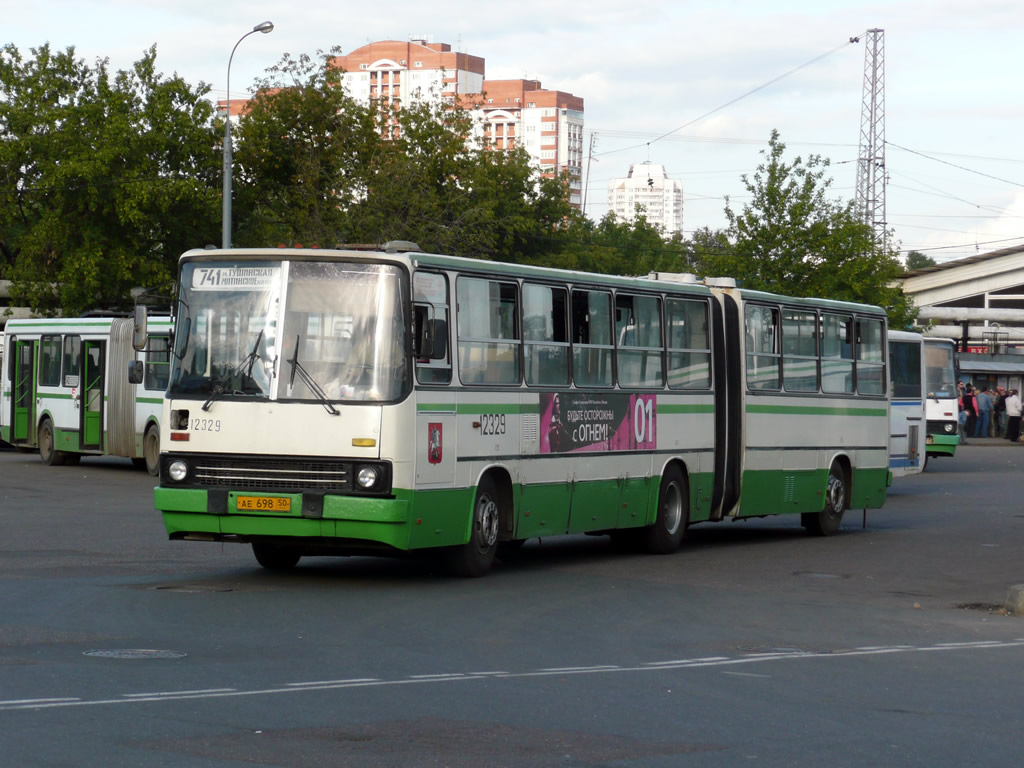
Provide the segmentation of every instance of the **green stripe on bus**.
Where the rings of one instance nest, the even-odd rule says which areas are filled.
[[[747,404],[746,413],[769,414],[811,415],[862,416],[888,416],[887,410],[883,408],[826,407],[822,406],[791,406],[755,405]]]
[[[135,399],[137,403],[154,404],[163,404],[163,398],[142,398],[140,397]]]
[[[659,403],[656,410],[659,415],[674,414],[713,413],[714,413],[714,404],[671,404]]]
[[[519,403],[466,403],[458,405],[456,411],[458,414],[467,415],[487,413],[488,414],[517,414],[531,412],[527,410],[530,406],[523,406]],[[539,412],[539,406],[533,406],[533,413]]]

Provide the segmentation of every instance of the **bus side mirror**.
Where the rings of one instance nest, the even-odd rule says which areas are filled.
[[[415,319],[414,326],[416,334],[414,340],[414,356],[421,359],[429,359],[434,360],[445,359],[447,355],[447,322],[442,319],[431,318],[426,307],[416,306],[415,311]]]
[[[128,379],[130,384],[139,384],[143,383],[144,377],[144,362],[137,360],[128,362]]]
[[[136,305],[134,314],[133,335],[133,348],[137,351],[142,351],[146,348],[147,342],[147,308],[143,305]]]
[[[442,319],[435,319],[428,324],[432,327],[432,354],[429,355],[430,359],[439,360],[444,360],[447,356],[447,349],[448,337],[447,322]]]

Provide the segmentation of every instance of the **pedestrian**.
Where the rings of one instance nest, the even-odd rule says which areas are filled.
[[[1007,395],[1005,388],[998,384],[993,399],[993,424],[992,431],[994,437],[1004,437],[1006,432],[1006,420],[1005,399]]]
[[[965,431],[968,436],[974,436],[977,419],[977,413],[975,399],[972,385],[968,383],[964,387],[962,398],[962,406],[967,415],[965,426]]]
[[[965,388],[963,382],[958,382],[957,386],[958,394],[957,403],[958,401],[958,430],[959,444],[964,445],[968,444],[966,427],[968,415],[964,405],[964,396]]]
[[[1019,439],[1020,430],[1022,407],[1020,398],[1016,389],[1010,389],[1009,394],[1005,401],[1007,417],[1007,422],[1006,439],[1015,442]]]
[[[988,387],[983,385],[975,397],[977,416],[977,421],[974,434],[974,437],[988,437],[992,410],[992,401],[988,391]]]

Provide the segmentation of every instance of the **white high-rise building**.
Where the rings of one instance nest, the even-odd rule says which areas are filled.
[[[641,206],[648,222],[662,227],[666,237],[683,233],[683,199],[682,182],[669,178],[662,164],[641,163],[630,165],[627,177],[611,179],[608,188],[608,206],[620,220],[629,221],[636,217],[637,206]]]

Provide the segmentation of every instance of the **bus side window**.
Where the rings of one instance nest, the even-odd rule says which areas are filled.
[[[850,338],[852,318],[848,316],[822,313],[821,375],[823,392],[845,394],[854,392],[854,365]]]
[[[148,336],[145,355],[145,368],[144,389],[156,391],[164,391],[167,387],[169,376],[169,365],[170,357],[169,340],[167,336]]]
[[[518,322],[518,287],[516,283],[476,278],[460,277],[457,283],[458,348],[460,377],[463,384],[518,384],[520,380],[520,351],[521,337]]]
[[[55,387],[60,385],[61,347],[61,337],[45,335],[40,338],[40,361],[38,379],[38,385]]]
[[[63,345],[63,364],[62,383],[64,387],[69,387],[74,388],[79,386],[80,380],[81,338],[76,335],[64,336]]]
[[[423,322],[434,322],[437,329],[443,324],[446,334],[450,327],[448,289],[447,280],[443,274],[419,271],[414,274],[413,282],[414,304],[413,320],[414,326],[414,339],[420,338]],[[417,358],[415,365],[417,381],[422,384],[447,384],[451,382],[452,372],[450,346],[445,338],[444,343],[445,355],[439,359]],[[435,340],[436,349],[439,342]]]
[[[611,297],[610,293],[602,291],[573,290],[571,312],[573,351],[573,377],[576,387],[611,387],[613,383],[612,355],[613,351],[611,328],[612,324]]]
[[[883,326],[882,320],[862,318],[857,321],[857,383],[858,391],[862,394],[872,394],[879,395],[884,393]]]
[[[746,354],[746,375],[748,388],[752,390],[780,390],[779,310],[777,308],[757,305],[747,305],[745,312]]]
[[[669,388],[677,389],[708,389],[711,384],[710,347],[708,328],[708,304],[704,301],[667,298],[666,303],[666,323],[668,335],[668,359],[667,372]]]
[[[565,289],[526,283],[523,287],[524,352],[527,384],[542,386],[569,385],[569,348],[567,330],[567,294]]]

